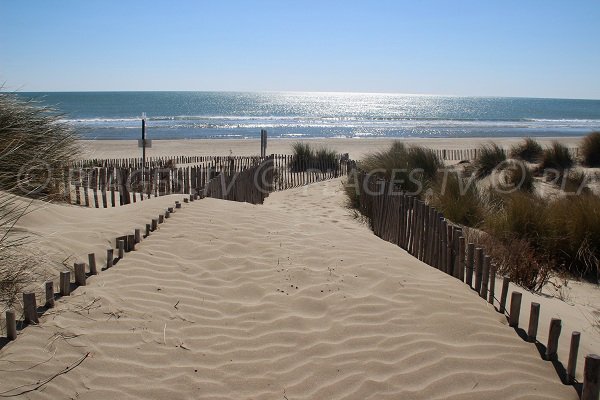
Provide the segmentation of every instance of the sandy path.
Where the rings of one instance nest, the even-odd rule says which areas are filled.
[[[41,326],[28,328],[0,352],[0,392],[49,377],[90,353],[78,367],[54,380],[39,391],[29,394],[31,398],[245,399],[577,399],[574,389],[561,385],[552,365],[541,360],[534,346],[521,341],[500,315],[460,282],[415,260],[398,247],[380,240],[343,210],[338,180],[274,194],[261,206],[206,199],[186,206],[113,269],[100,273],[44,317]]]

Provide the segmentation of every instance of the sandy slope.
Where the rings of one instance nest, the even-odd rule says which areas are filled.
[[[29,394],[31,398],[285,399],[576,399],[575,390],[560,383],[551,364],[541,360],[533,345],[522,342],[500,316],[461,283],[418,262],[397,247],[379,239],[340,207],[339,180],[271,195],[264,207],[209,199],[187,205],[113,269],[101,273],[43,317],[41,326],[24,329],[17,341],[0,350],[0,392],[42,380],[89,355],[77,367],[51,381],[40,390]],[[86,227],[75,217],[62,225],[84,234]],[[138,208],[151,207],[150,201]]]

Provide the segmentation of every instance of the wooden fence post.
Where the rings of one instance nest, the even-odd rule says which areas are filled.
[[[528,330],[528,342],[535,342],[536,340],[538,330],[539,318],[540,308],[540,304],[532,301],[531,305],[529,321]]]
[[[10,341],[16,340],[17,336],[16,321],[16,314],[14,310],[10,309],[6,311],[5,316],[6,323],[7,339]]]
[[[580,341],[580,336],[581,336],[580,332],[574,331],[572,334],[571,338],[569,356],[567,370],[567,383],[573,383],[575,380],[576,367],[579,347]]]
[[[581,400],[598,400],[600,393],[600,356],[595,354],[591,354],[585,357],[584,373],[584,377],[582,393]]]
[[[510,281],[508,277],[504,277],[503,280],[502,290],[501,293],[501,297],[498,311],[504,314],[505,312],[509,286]]]
[[[118,258],[119,260],[124,258],[125,246],[125,241],[123,240],[117,240],[118,256]]]
[[[36,297],[34,292],[23,293],[23,302],[24,322],[31,324],[38,324],[39,322],[38,318],[37,311]]]
[[[459,240],[458,261],[455,266],[456,268],[454,276],[458,278],[459,280],[463,281],[465,274],[465,248],[466,242],[464,237],[461,236],[457,239]]]
[[[126,251],[135,251],[135,235],[133,234],[131,234],[126,236],[127,240],[126,247]]]
[[[552,318],[551,320],[548,338],[548,343],[546,348],[546,352],[545,356],[546,360],[549,360],[553,361],[557,359],[557,353],[560,334],[561,332],[562,324],[561,320],[556,318]]]
[[[70,271],[62,271],[60,273],[59,288],[61,296],[69,296],[70,294]]]
[[[473,279],[474,267],[475,247],[475,243],[468,243],[467,249],[466,260],[466,267],[465,271],[466,277],[465,283],[473,289]]]
[[[137,228],[136,228],[134,232],[134,240],[135,244],[137,244],[141,242],[141,229]]]
[[[90,272],[91,275],[96,275],[98,274],[97,269],[95,255],[95,253],[89,253],[88,256],[88,260]]]
[[[151,229],[152,231],[156,231],[158,227],[158,219],[152,219],[151,224]]]
[[[75,283],[79,286],[86,286],[86,280],[85,263],[75,263],[74,265],[75,279]]]
[[[106,269],[108,269],[112,267],[113,266],[114,258],[114,249],[111,248],[107,250]]]
[[[486,255],[483,259],[482,272],[482,277],[480,293],[480,297],[484,299],[487,299],[489,279],[490,261],[490,257]]]
[[[519,321],[522,293],[518,292],[513,292],[511,298],[510,310],[509,321],[509,326],[515,328],[519,326]]]
[[[53,281],[46,281],[45,284],[45,296],[46,300],[45,303],[45,307],[50,308],[54,307],[55,303],[54,286]]]
[[[475,264],[475,285],[474,290],[478,293],[480,293],[482,284],[482,273],[484,256],[483,249],[479,247],[475,249],[475,254],[474,258]]]
[[[489,292],[488,303],[492,305],[494,305],[495,296],[496,274],[496,268],[495,264],[492,263],[490,266],[490,274],[489,283],[490,281]]]

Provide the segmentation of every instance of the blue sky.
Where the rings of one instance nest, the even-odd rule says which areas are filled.
[[[582,1],[488,0],[466,1],[391,0],[249,1],[192,1],[0,0],[0,80],[7,88],[26,91],[134,90],[334,91],[583,98],[600,99],[600,44],[598,40],[599,0]]]

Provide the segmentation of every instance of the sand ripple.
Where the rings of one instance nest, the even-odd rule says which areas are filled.
[[[79,366],[26,396],[33,398],[214,399],[576,399],[575,390],[561,385],[551,365],[541,360],[532,345],[522,342],[485,302],[458,281],[415,260],[400,249],[375,237],[340,206],[339,180],[271,195],[263,207],[208,199],[187,205],[113,269],[99,274],[43,318],[41,327],[28,328],[0,353],[0,392],[37,381],[58,372],[89,351],[92,355]],[[84,310],[93,300],[98,307]]]

